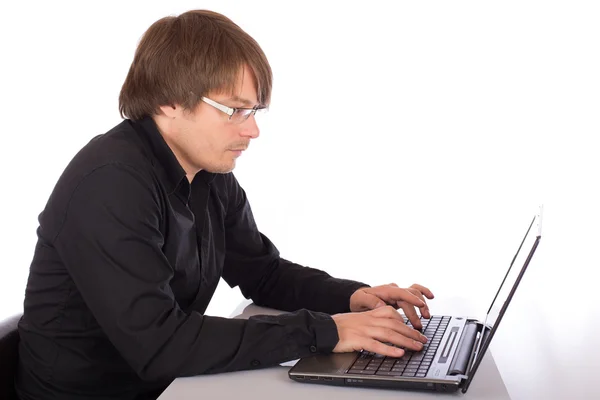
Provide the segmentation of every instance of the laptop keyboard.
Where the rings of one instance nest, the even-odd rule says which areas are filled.
[[[366,351],[362,351],[348,371],[349,374],[389,376],[421,377],[425,377],[433,361],[436,352],[440,345],[441,340],[450,321],[451,316],[434,316],[430,319],[421,318],[423,328],[422,332],[428,339],[422,350],[417,352],[407,349],[403,357],[397,358],[389,357],[371,352]],[[412,325],[405,317],[405,323],[412,328]]]

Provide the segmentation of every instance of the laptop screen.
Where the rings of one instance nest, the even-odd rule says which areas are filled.
[[[466,392],[478,368],[501,321],[516,290],[539,243],[541,236],[543,207],[540,207],[539,213],[532,219],[523,238],[518,247],[517,252],[511,261],[509,268],[491,305],[488,311],[484,324],[487,328],[483,336],[483,340],[480,340],[476,350],[474,362],[468,373],[468,380],[461,391]]]
[[[517,251],[510,263],[509,269],[503,278],[501,285],[492,301],[485,320],[485,325],[493,329],[497,324],[502,308],[509,299],[510,293],[514,286],[523,268],[531,250],[538,236],[541,236],[541,207],[539,212],[530,223],[524,236],[519,244]]]

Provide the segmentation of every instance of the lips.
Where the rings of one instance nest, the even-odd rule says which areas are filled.
[[[232,151],[246,151],[249,147],[249,143],[235,143],[239,146],[242,146],[240,147],[235,147],[228,150]]]

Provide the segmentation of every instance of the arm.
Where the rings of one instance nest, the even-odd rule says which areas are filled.
[[[231,173],[226,176],[228,182],[229,204],[225,224],[227,249],[223,277],[231,287],[239,286],[244,296],[253,300],[256,304],[286,311],[291,311],[303,308],[332,314],[350,311],[350,297],[358,288],[370,286],[364,283],[332,277],[324,271],[299,265],[281,258],[278,251],[271,241],[258,230],[250,206],[243,189]]]
[[[338,341],[334,321],[327,315],[305,311],[276,317],[259,316],[244,320],[204,316],[196,312],[184,313],[175,300],[169,284],[174,271],[161,251],[164,239],[161,233],[163,203],[158,192],[153,190],[152,178],[124,165],[106,165],[87,175],[72,194],[62,226],[52,242],[91,312],[110,341],[141,378],[147,380],[173,379],[182,376],[255,368],[305,356],[314,352],[330,352]]]

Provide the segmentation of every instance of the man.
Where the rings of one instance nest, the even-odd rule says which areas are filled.
[[[64,171],[39,218],[38,238],[26,291],[23,316],[19,324],[20,356],[16,387],[22,399],[130,399],[155,398],[176,377],[265,367],[317,353],[348,352],[362,349],[400,357],[404,351],[388,344],[418,350],[426,340],[419,332],[406,326],[396,309],[401,307],[418,329],[417,306],[425,318],[430,317],[424,297],[434,298],[429,290],[417,284],[402,290],[394,284],[374,287],[359,282],[333,278],[324,272],[282,259],[273,243],[257,229],[246,194],[232,173],[237,159],[260,134],[254,115],[269,105],[272,81],[270,65],[257,43],[228,18],[209,11],[192,11],[179,16],[161,19],[151,26],[141,40],[120,95],[120,111],[125,120],[105,134],[95,137],[77,154]],[[291,312],[280,316],[256,316],[248,320],[228,319],[203,315],[221,277],[259,305]]]

